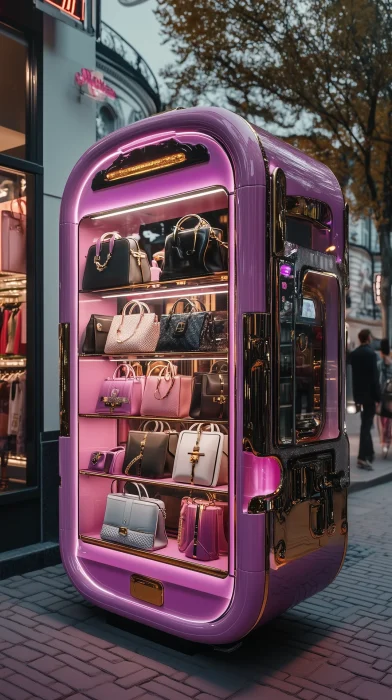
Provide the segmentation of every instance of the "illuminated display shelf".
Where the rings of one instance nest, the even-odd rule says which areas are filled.
[[[78,473],[91,477],[97,477],[106,478],[119,481],[139,482],[156,486],[160,486],[196,492],[203,492],[224,494],[228,494],[228,484],[224,485],[212,487],[207,487],[196,485],[192,486],[189,484],[174,482],[172,478],[154,479],[149,479],[136,476],[116,475],[100,472],[96,472],[81,469]]]
[[[104,298],[123,296],[134,296],[144,292],[143,297],[148,296],[155,297],[156,293],[163,292],[166,299],[166,292],[177,290],[179,287],[189,292],[194,290],[201,294],[228,293],[228,272],[208,276],[166,281],[154,281],[140,284],[93,290],[79,290],[79,294],[89,294],[100,295]]]
[[[141,421],[154,420],[160,420],[165,421],[169,423],[174,422],[192,423],[199,422],[212,422],[210,421],[204,421],[200,419],[190,418],[192,417],[179,418],[151,416],[134,416],[123,414],[99,414],[95,413],[87,414],[79,413],[79,418],[116,419],[137,420]],[[228,424],[228,420],[215,420],[214,418],[213,423],[218,424],[224,425]]]
[[[177,540],[169,537],[167,546],[154,552],[145,551],[118,544],[113,543],[102,540],[98,532],[93,532],[79,535],[79,540],[85,544],[89,544],[126,553],[126,554],[168,563],[175,566],[201,572],[207,574],[221,578],[226,578],[228,575],[228,555],[221,555],[217,560],[204,563],[198,560],[193,560],[185,556],[185,553],[179,552],[177,544]],[[80,555],[83,556],[83,551]]]
[[[122,362],[135,359],[142,360],[144,359],[149,360],[153,359],[160,360],[177,360],[181,361],[206,360],[227,360],[228,356],[228,351],[222,352],[212,352],[170,352],[158,353],[154,352],[148,353],[138,352],[127,354],[126,353],[116,356],[117,355],[94,354],[79,354],[79,359],[99,358],[108,360],[114,362]]]

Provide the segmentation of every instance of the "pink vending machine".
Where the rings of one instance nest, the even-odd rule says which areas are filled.
[[[349,481],[349,449],[344,423],[344,368],[345,288],[347,284],[347,214],[340,186],[330,169],[225,109],[198,108],[167,112],[125,127],[98,142],[83,155],[70,175],[62,202],[60,236],[61,292],[60,317],[61,411],[60,464],[61,548],[64,565],[72,582],[90,602],[127,618],[191,640],[213,644],[230,643],[328,585],[338,573],[344,558],[347,540],[347,489]]]

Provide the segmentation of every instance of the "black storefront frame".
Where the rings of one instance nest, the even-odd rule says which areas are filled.
[[[26,174],[27,186],[26,256],[27,302],[27,375],[26,379],[27,423],[26,429],[27,459],[27,485],[19,490],[0,493],[0,530],[6,539],[6,551],[38,543],[43,540],[44,530],[42,514],[41,443],[40,437],[43,429],[43,217],[43,170],[42,127],[43,107],[42,78],[43,30],[41,13],[26,5],[26,0],[9,0],[1,16],[1,26],[11,35],[21,38],[26,42],[29,67],[29,79],[26,92],[26,160],[0,153],[0,167],[12,169]],[[4,554],[0,562],[0,578],[10,574],[4,563]],[[31,568],[25,560],[24,568]]]

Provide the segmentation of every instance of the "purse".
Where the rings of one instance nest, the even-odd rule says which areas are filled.
[[[91,454],[87,469],[94,472],[101,472],[109,474],[121,474],[124,460],[125,451],[125,447],[116,447],[108,451],[98,451]]]
[[[165,527],[165,511],[163,502],[157,499],[149,498],[148,493],[143,484],[132,482],[137,489],[138,495],[129,494],[125,492],[125,484],[121,495],[110,493],[107,497],[106,508],[101,533],[101,539],[107,541],[130,547],[147,551],[154,551],[167,546],[168,542]],[[143,490],[146,496],[141,496]]]
[[[213,487],[228,483],[228,460],[222,461],[225,435],[212,424],[199,423],[192,426],[189,430],[185,430],[180,433],[173,469],[173,482],[187,483],[196,486]],[[210,430],[209,432],[203,431],[207,426]]]
[[[114,372],[112,378],[107,378],[103,383],[100,392],[96,407],[96,413],[102,414],[119,415],[140,415],[140,411],[145,381],[145,377],[137,377],[134,370],[130,365],[122,364],[117,367]],[[118,371],[125,367],[126,369],[126,375],[118,378]]]
[[[11,202],[11,208],[16,201],[18,212],[10,211],[2,211],[1,216],[1,271],[10,273],[21,274],[26,274],[26,201],[22,199],[18,199]]]
[[[164,281],[173,279],[197,277],[221,272],[228,269],[228,245],[221,240],[222,233],[221,229],[214,229],[206,220],[195,214],[191,214],[181,218],[177,223],[173,233],[168,235],[165,242],[164,262],[160,279]],[[191,219],[197,219],[197,224],[192,228],[184,230],[181,224]]]
[[[176,374],[173,364],[169,362],[166,366],[161,369],[158,375],[149,374],[146,378],[145,386],[141,408],[141,416],[155,416],[167,418],[181,418],[189,415],[192,387],[192,377]]]
[[[206,311],[204,306],[201,302],[197,302],[202,308],[201,312],[196,310],[196,303],[186,298],[179,298],[173,305],[169,314],[163,314],[161,318],[159,339],[156,348],[156,352],[173,351],[186,351],[193,352],[215,350],[212,317],[211,313]],[[184,302],[184,313],[176,313],[177,305]],[[185,310],[189,308],[188,312]]]
[[[86,328],[85,339],[83,343],[82,352],[85,354],[103,354],[107,337],[113,318],[112,316],[103,316],[95,314],[92,314]]]
[[[215,504],[213,500],[195,499],[186,497],[182,501],[179,525],[178,538],[178,547],[180,552],[184,552],[187,557],[204,561],[210,561],[218,559],[220,554],[227,554],[228,550],[228,544],[224,533],[223,518],[223,512],[221,508]]]
[[[174,459],[179,435],[177,431],[172,431],[167,423],[165,424],[160,421],[146,421],[141,427],[139,431],[129,431],[123,468],[123,474],[131,476],[137,476],[141,478],[162,479],[160,478],[170,477],[173,469]],[[150,423],[154,423],[154,430],[149,432],[148,428]]]
[[[158,341],[160,324],[155,313],[151,313],[149,307],[144,302],[134,301],[130,301],[124,305],[121,315],[114,315],[105,346],[105,354],[122,354],[138,352],[154,352]],[[134,309],[138,309],[139,313],[133,314]]]
[[[103,289],[144,283],[150,281],[150,266],[146,253],[141,251],[137,240],[132,237],[121,237],[118,232],[109,232],[102,235],[88,250],[82,284],[82,290],[90,290]]]
[[[214,363],[209,373],[195,373],[190,410],[190,417],[205,420],[228,420],[228,383],[227,362]]]

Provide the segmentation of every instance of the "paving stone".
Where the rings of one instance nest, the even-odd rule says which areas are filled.
[[[377,670],[383,671],[387,671],[392,665],[392,661],[390,660],[378,660],[373,664],[373,668]]]
[[[69,654],[83,661],[88,661],[94,658],[94,654],[78,647],[76,647],[71,644],[61,640],[53,639],[51,643],[54,650],[57,655],[61,652]]]
[[[36,642],[33,640],[27,640],[24,646],[40,652],[44,654],[52,656],[56,656],[59,652],[55,647],[54,640],[51,640],[51,646],[50,646]]]
[[[318,696],[317,695],[315,692],[307,690],[303,690],[298,694],[298,698],[301,698],[301,700],[316,700],[314,699]],[[320,696],[319,696],[318,700],[319,700]]]
[[[93,657],[92,661],[85,662],[68,654],[61,654],[55,658],[59,660],[65,665],[76,669],[89,676],[96,676],[101,674],[101,668],[94,664],[95,660]],[[111,672],[113,676],[116,674]]]
[[[362,685],[357,688],[355,692],[355,696],[361,700],[391,700],[392,696],[392,693],[391,689],[371,681],[365,681]]]
[[[30,666],[35,669],[45,674],[50,674],[54,670],[64,665],[63,661],[59,661],[60,657],[56,658],[49,656],[42,656],[34,661],[30,662]]]
[[[289,700],[292,696],[279,690],[260,685],[253,684],[245,687],[244,689],[232,696],[232,700]]]
[[[348,670],[355,674],[368,678],[376,680],[380,680],[385,674],[384,672],[376,669],[375,668],[354,659],[348,659],[342,663],[341,668]]]
[[[117,663],[110,662],[104,659],[97,657],[99,658],[93,659],[91,663],[99,669],[106,671],[110,673],[118,678],[122,678],[142,669],[141,665],[130,661],[121,661]]]
[[[158,673],[150,669],[144,669],[144,668],[140,670],[130,674],[130,675],[118,679],[116,682],[118,685],[124,688],[128,688],[132,687],[136,685],[141,685],[146,682],[156,677]]]
[[[27,700],[31,696],[31,692],[29,692],[15,685],[13,681],[13,676],[8,676],[9,680],[2,680],[0,688],[2,693],[5,693],[0,697],[4,697],[7,700]]]
[[[84,631],[74,627],[67,627],[64,631],[73,637],[77,637],[80,641],[79,644],[85,646],[92,644],[99,647],[103,649],[108,649],[114,645],[98,637],[88,633],[84,632]],[[77,646],[76,642],[74,646]]]
[[[29,665],[25,663],[19,661],[15,659],[9,658],[7,664],[8,667],[21,675],[37,683],[45,686],[51,684],[51,679],[45,674],[40,672]]]
[[[68,686],[76,690],[82,690],[84,691],[106,683],[106,682],[111,681],[113,677],[108,674],[100,673],[94,676],[88,675],[72,667],[65,667],[56,670],[51,673],[51,677]]]
[[[92,617],[95,612],[83,605],[72,604],[74,605],[69,605],[63,608],[62,612],[70,618],[78,620],[85,620]]]
[[[39,683],[37,683],[26,677],[27,676],[17,675],[13,675],[8,677],[5,682],[12,684],[23,691],[27,693],[27,697],[32,695],[35,696],[41,700],[59,700],[61,697],[59,693],[50,688]]]
[[[160,697],[169,700],[184,700],[185,697],[189,697],[184,694],[182,690],[179,692],[170,687],[165,686],[161,683],[156,680],[153,680],[146,683],[141,686],[143,690],[146,690],[150,692],[155,693]]]
[[[94,688],[86,693],[89,697],[95,700],[134,700],[132,698],[145,697],[143,689],[139,687],[124,689],[113,683],[105,683],[104,685]],[[174,697],[170,700],[176,700]]]
[[[40,651],[32,649],[26,646],[22,645],[18,645],[4,650],[3,652],[5,655],[20,661],[27,663],[31,662],[43,656]]]
[[[181,694],[182,693],[184,697],[193,697],[198,694],[198,690],[194,688],[191,688],[182,683],[175,681],[171,678],[164,676],[160,676],[154,679],[154,683],[158,683]]]
[[[198,675],[191,676],[185,680],[185,684],[189,685],[197,689],[201,692],[207,692],[219,698],[227,698],[245,685],[246,681],[243,677],[231,675],[230,673],[226,673],[223,677],[220,672],[208,671],[203,671]]]

